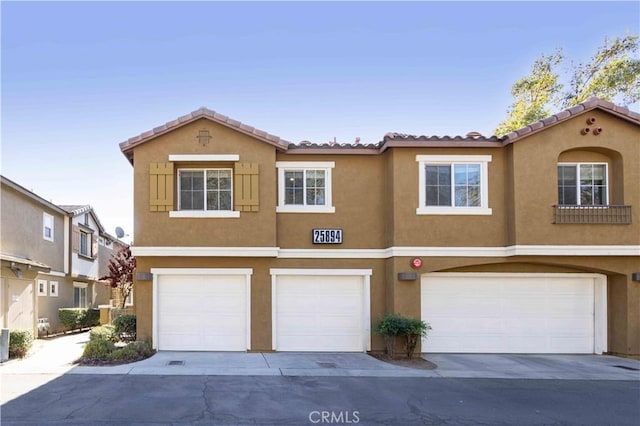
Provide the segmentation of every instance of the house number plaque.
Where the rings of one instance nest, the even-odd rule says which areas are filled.
[[[312,234],[312,240],[313,244],[341,244],[343,241],[343,229],[313,229]]]

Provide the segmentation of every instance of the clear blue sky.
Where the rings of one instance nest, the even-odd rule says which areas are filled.
[[[117,143],[204,106],[296,143],[302,140],[351,142],[358,136],[365,143],[378,141],[389,131],[429,135],[464,134],[474,130],[489,135],[506,114],[512,83],[526,74],[536,57],[562,47],[567,57],[579,62],[586,62],[605,38],[638,33],[640,10],[639,2],[488,2],[328,3],[114,2],[5,2],[1,3],[2,25],[2,150],[1,173],[57,204],[92,204],[110,234],[118,224],[133,235],[132,168],[120,152]]]

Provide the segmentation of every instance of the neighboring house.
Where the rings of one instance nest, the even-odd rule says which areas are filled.
[[[38,308],[39,294],[50,294],[54,297],[60,297],[60,284],[68,272],[68,264],[65,254],[68,250],[68,217],[65,211],[5,177],[1,175],[0,180],[0,214],[0,257],[2,265],[0,272],[0,327],[15,329],[28,329],[37,332]]]
[[[2,176],[1,246],[2,268],[1,272],[2,286],[0,293],[0,326],[14,329],[30,329],[36,333],[38,320],[46,317],[50,325],[50,332],[62,331],[58,316],[58,308],[79,307],[87,308],[109,303],[112,291],[97,279],[106,273],[107,261],[115,247],[123,244],[105,232],[91,206],[57,206],[10,180]]]
[[[464,137],[413,136],[389,133],[376,145],[293,144],[204,108],[121,143],[121,150],[134,167],[135,245],[132,250],[137,259],[135,304],[140,338],[149,338],[159,350],[200,350],[353,351],[384,350],[382,339],[371,331],[383,314],[391,312],[422,318],[434,327],[421,349],[425,352],[598,353],[640,354],[640,114],[594,98],[501,138],[469,134]]]
[[[117,253],[120,249],[129,246],[115,237],[103,232],[100,237],[98,237],[99,250],[98,254],[99,270],[99,278],[109,275],[109,271],[108,266],[113,254]],[[109,293],[110,306],[119,308],[121,305],[121,294],[117,288],[109,288],[105,283],[105,287]],[[131,308],[133,305],[133,290],[125,303],[125,308]]]

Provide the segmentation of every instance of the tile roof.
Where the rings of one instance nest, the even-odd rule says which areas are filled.
[[[559,112],[548,117],[530,124],[514,131],[508,134],[503,137],[505,144],[509,144],[538,132],[544,129],[558,124],[576,116],[598,108],[608,112],[633,123],[640,125],[640,114],[630,110],[626,107],[616,105],[611,102],[600,99],[596,97],[590,97],[589,99],[575,106]]]
[[[381,142],[364,144],[357,142],[352,144],[326,143],[319,144],[305,141],[295,144],[286,141],[281,138],[255,128],[203,107],[191,113],[122,142],[120,147],[124,155],[133,163],[133,148],[163,134],[201,118],[206,118],[273,145],[277,148],[290,154],[324,154],[328,153],[343,154],[379,154],[392,147],[499,147],[509,144],[575,116],[597,108],[601,109],[633,123],[640,124],[640,114],[596,97],[592,97],[580,104],[528,125],[503,136],[484,136],[476,132],[471,132],[463,136],[456,136],[414,135],[392,132],[385,134]]]
[[[324,143],[320,144],[307,141],[303,141],[297,144],[289,144],[287,153],[296,153],[298,150],[307,154],[317,151],[335,150],[342,154],[351,153],[355,154],[372,153],[378,153],[382,143],[383,142],[362,144],[360,143]]]
[[[130,138],[119,145],[121,150],[131,163],[133,162],[133,148],[148,141],[168,132],[176,129],[199,119],[204,118],[231,128],[235,130],[263,141],[283,150],[286,150],[290,142],[284,140],[278,136],[274,135],[232,119],[224,115],[202,106],[201,108],[181,117],[145,132],[137,136]]]
[[[424,142],[442,141],[443,142],[457,141],[480,142],[497,142],[503,139],[496,136],[487,137],[475,132],[471,132],[464,136],[450,136],[448,135],[442,136],[412,135],[392,132],[386,134],[383,139],[383,142],[392,141]]]
[[[91,213],[98,227],[98,230],[101,235],[106,235],[112,239],[115,239],[108,234],[107,234],[95,211],[91,205],[60,205],[59,207],[68,212],[72,216],[74,217],[84,213]]]
[[[59,205],[60,209],[61,208],[70,214],[74,215],[75,216],[89,211],[93,208],[89,205]]]

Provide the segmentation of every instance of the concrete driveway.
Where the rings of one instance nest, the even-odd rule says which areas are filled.
[[[88,341],[88,332],[36,341],[36,350],[28,357],[22,360],[13,360],[0,366],[2,376],[18,374],[96,374],[159,375],[177,375],[312,376],[420,377],[478,378],[547,379],[640,380],[640,361],[611,356],[591,355],[521,355],[499,354],[426,354],[422,356],[438,366],[436,370],[413,369],[385,363],[364,353],[293,353],[179,352],[163,351],[146,360],[118,366],[100,367],[77,366],[72,363],[81,356],[83,345]]]
[[[619,357],[603,355],[547,355],[529,354],[525,355],[503,354],[428,354],[424,357],[438,365],[437,371],[440,377],[461,378],[521,379],[550,379],[573,380],[640,380],[640,361]]]

